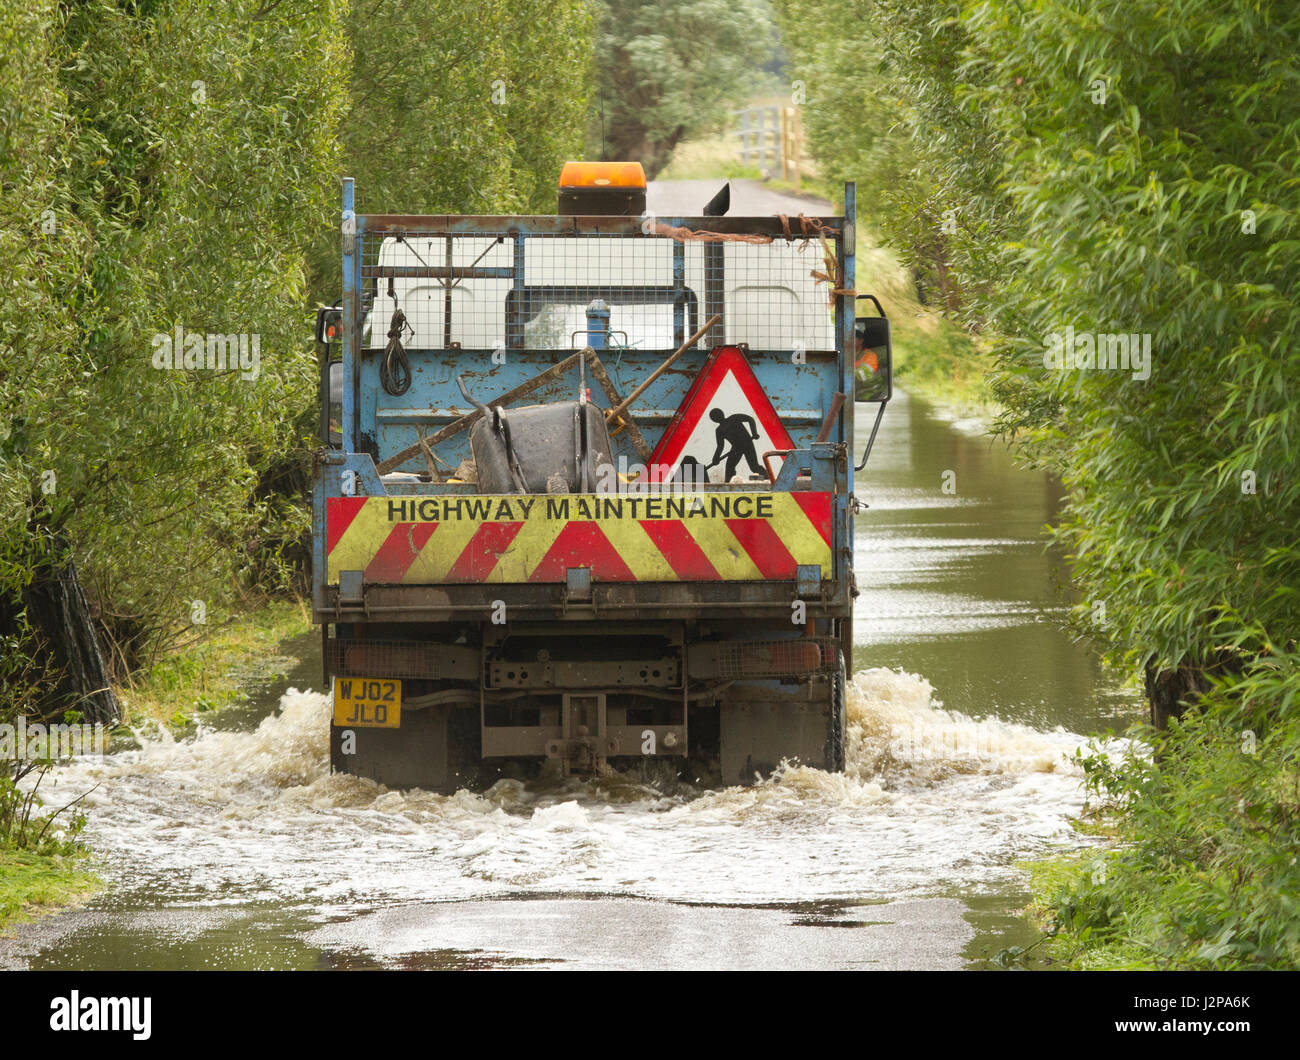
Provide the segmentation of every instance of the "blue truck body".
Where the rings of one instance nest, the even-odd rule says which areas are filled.
[[[312,604],[336,698],[331,743],[334,767],[394,786],[449,790],[547,766],[575,773],[666,767],[703,783],[748,783],[788,761],[842,769],[845,685],[852,648],[855,189],[846,184],[844,214],[820,218],[357,215],[350,180],[344,182],[341,295],[321,371],[323,418],[337,428],[315,461]],[[751,372],[781,422],[762,427],[762,446],[783,430],[790,447],[766,452],[761,475],[732,457],[740,471],[725,482],[720,463],[695,480],[649,458],[672,444],[707,367],[726,358]],[[537,456],[547,443],[525,433],[539,409],[593,405],[596,428],[615,404],[636,393],[625,414],[611,419],[603,488],[484,492],[479,483],[497,407],[515,430],[512,454]],[[736,393],[743,371],[723,379],[714,402]],[[657,375],[666,361],[712,318],[717,322]]]

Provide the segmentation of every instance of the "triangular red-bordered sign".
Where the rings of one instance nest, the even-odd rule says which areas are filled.
[[[672,478],[685,459],[690,458],[705,466],[712,463],[721,443],[721,458],[708,474],[709,482],[729,481],[728,466],[735,475],[766,474],[761,457],[765,451],[793,449],[794,444],[739,346],[719,346],[713,350],[651,456],[647,482],[663,482]],[[752,420],[759,437],[753,440],[747,417]],[[722,413],[722,423],[709,415],[715,408]],[[779,469],[782,460],[774,458],[773,469]]]

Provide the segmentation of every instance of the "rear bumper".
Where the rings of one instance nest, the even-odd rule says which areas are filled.
[[[338,586],[316,586],[314,616],[317,623],[372,621],[421,622],[480,621],[491,623],[503,612],[510,620],[564,620],[581,622],[606,617],[619,620],[754,618],[790,621],[795,601],[803,603],[807,618],[848,618],[851,613],[851,589],[842,582],[820,582],[813,587],[793,581],[748,582],[596,583],[576,587],[565,584],[366,585],[360,599],[345,599]]]

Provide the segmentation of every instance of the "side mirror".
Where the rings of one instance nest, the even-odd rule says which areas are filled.
[[[338,361],[331,361],[329,365],[328,399],[330,404],[341,406],[343,389],[342,362]]]
[[[330,361],[329,366],[328,400],[326,418],[329,446],[336,448],[341,447],[342,439],[340,431],[336,429],[342,420],[343,375],[341,361]]]
[[[892,349],[890,323],[878,301],[871,295],[859,295],[859,298],[868,298],[875,304],[879,316],[856,317],[854,324],[854,361],[855,399],[860,402],[888,402],[892,396]]]
[[[319,436],[323,444],[328,447],[341,445],[341,434],[334,430],[334,424],[341,421],[342,379],[342,363],[332,359],[332,348],[342,337],[342,311],[340,305],[319,307],[316,314],[315,335],[318,346]]]
[[[874,423],[860,463],[854,466],[855,472],[865,469],[877,434],[886,405],[892,396],[892,348],[890,324],[879,301],[872,295],[859,295],[858,299],[867,298],[873,303],[877,311],[877,316],[856,317],[854,323],[854,387],[856,401],[879,403]]]
[[[317,342],[323,344],[331,344],[341,339],[342,329],[342,311],[340,306],[323,306],[318,308],[316,316],[315,337]]]

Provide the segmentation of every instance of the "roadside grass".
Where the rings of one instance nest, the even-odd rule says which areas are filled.
[[[278,645],[286,639],[307,633],[313,628],[307,601],[297,598],[271,600],[220,625],[204,627],[194,641],[159,660],[148,673],[137,676],[119,694],[129,710],[125,724],[146,720],[165,723],[174,728],[185,728],[196,715],[236,704],[246,698],[243,688],[249,676],[262,670],[279,657]]]
[[[1221,683],[1163,731],[1144,733],[1151,753],[1131,749],[1119,758],[1091,754],[1082,758],[1088,795],[1098,797],[1115,842],[1075,859],[1023,866],[1031,874],[1032,912],[1052,935],[1051,945],[1069,967],[1180,970],[1293,969],[1300,965],[1300,876],[1295,837],[1300,794],[1300,730],[1283,690],[1298,659],[1294,652],[1280,654],[1275,666]]]
[[[881,245],[872,233],[859,241],[856,266],[855,290],[877,297],[891,323],[895,384],[910,393],[964,415],[992,421],[998,410],[986,383],[993,358],[963,329],[917,301],[915,288],[893,251]],[[859,313],[874,314],[874,307],[865,299],[859,303]]]
[[[165,724],[175,732],[190,727],[198,715],[242,702],[250,676],[265,678],[282,659],[280,643],[313,629],[306,600],[296,598],[268,600],[221,625],[197,627],[195,639],[161,658],[147,674],[138,675],[118,692],[128,711],[123,724],[113,731],[110,746],[133,739],[132,726],[143,721]],[[5,776],[0,782],[0,824],[9,823],[0,836],[0,930],[80,902],[103,885],[87,865],[88,851],[77,838],[85,819],[77,811],[42,838],[38,833],[42,818],[35,801],[30,819],[24,809],[24,792]]]
[[[667,164],[656,176],[656,180],[739,179],[762,180],[762,173],[756,165],[741,163],[738,155],[735,138],[724,133],[719,134],[679,144]]]
[[[39,916],[79,903],[101,888],[102,882],[85,867],[84,854],[43,854],[28,850],[0,849],[0,934],[18,923],[29,921]]]
[[[1078,895],[1103,876],[1112,852],[1104,850],[1091,850],[1020,863],[1016,866],[1028,873],[1031,902],[1024,914],[1047,936],[1035,950],[1036,956],[1067,970],[1151,970],[1156,968],[1149,953],[1137,944],[1124,940],[1097,941],[1090,927],[1074,928],[1062,922],[1075,908]]]

